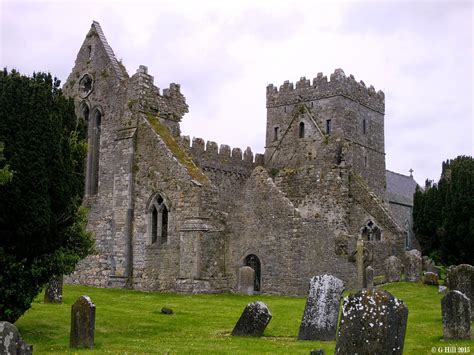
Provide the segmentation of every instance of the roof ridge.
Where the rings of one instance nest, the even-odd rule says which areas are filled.
[[[412,175],[406,175],[396,172],[392,171],[388,169],[386,169],[386,173],[387,172],[401,176],[408,178],[412,178],[414,180]]]

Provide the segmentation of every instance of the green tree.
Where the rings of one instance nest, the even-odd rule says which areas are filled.
[[[92,252],[93,240],[85,229],[86,213],[81,207],[84,188],[84,162],[87,149],[84,124],[75,117],[73,101],[65,98],[59,88],[60,82],[49,74],[39,73],[30,77],[24,76],[13,70],[9,73],[5,68],[0,74],[0,142],[4,143],[4,163],[14,172],[7,183],[0,185],[0,319],[14,322],[29,308],[34,298],[52,276],[70,273],[80,259]]]
[[[449,265],[464,263],[474,264],[474,224],[474,158],[467,156],[460,156],[454,159],[444,162],[442,166],[442,174],[438,183],[433,185],[428,181],[424,191],[417,190],[414,197],[414,208],[413,213],[415,234],[424,254],[429,255],[439,262]]]
[[[3,142],[0,142],[0,166],[5,165],[4,166],[0,168],[0,185],[3,185],[7,183],[12,179],[13,173],[10,169],[8,165],[7,165],[3,164],[5,160],[3,152],[4,150],[4,146]]]

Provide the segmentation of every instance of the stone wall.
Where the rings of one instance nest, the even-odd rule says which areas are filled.
[[[241,199],[236,202],[234,211],[229,217],[227,228],[228,242],[227,263],[232,279],[232,286],[236,287],[239,268],[244,265],[245,257],[251,254],[256,255],[260,260],[261,264],[262,292],[280,294],[295,294],[302,295],[306,293],[308,281],[312,276],[320,273],[329,272],[351,284],[355,281],[355,265],[347,261],[347,255],[336,256],[335,249],[336,235],[323,217],[315,218],[302,218],[298,210],[276,185],[266,171],[262,167],[257,167],[245,186]]]

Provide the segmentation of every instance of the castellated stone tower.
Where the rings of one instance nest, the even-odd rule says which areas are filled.
[[[324,167],[331,163],[344,164],[363,177],[372,190],[383,198],[385,194],[384,108],[384,93],[380,91],[376,92],[372,85],[367,88],[363,82],[356,82],[353,75],[346,77],[342,69],[336,69],[329,79],[321,73],[311,82],[303,77],[295,85],[287,81],[278,89],[271,84],[267,88],[267,122],[265,160],[267,165],[272,169],[291,168],[298,168],[314,166]]]
[[[180,121],[189,108],[179,86],[173,83],[161,92],[143,64],[130,76],[114,54],[97,22],[93,22],[78,53],[75,64],[63,88],[65,94],[74,99],[77,116],[88,123],[88,155],[84,204],[89,208],[88,227],[95,235],[96,253],[81,261],[76,270],[65,278],[65,282],[110,287],[127,287],[152,291],[197,292],[232,292],[239,289],[241,271],[248,267],[255,269],[254,292],[282,294],[306,294],[309,279],[318,274],[329,273],[343,280],[349,288],[355,286],[356,270],[354,259],[356,240],[362,237],[366,242],[366,262],[380,275],[384,259],[390,255],[402,256],[403,234],[385,204],[385,171],[383,127],[384,95],[337,70],[328,80],[320,74],[312,83],[303,78],[294,86],[287,81],[278,91],[272,84],[267,89],[267,129],[265,154],[254,154],[250,149],[232,148],[228,145],[180,135]]]

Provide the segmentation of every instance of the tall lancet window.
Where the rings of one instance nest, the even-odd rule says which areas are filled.
[[[88,152],[87,173],[86,180],[86,191],[88,195],[94,195],[98,193],[99,173],[100,147],[101,124],[102,118],[102,113],[97,107],[93,112],[89,121],[89,126],[88,143],[89,147]]]
[[[150,244],[154,244],[158,242],[161,244],[166,244],[168,240],[168,217],[169,209],[166,204],[163,198],[160,194],[156,194],[151,201],[148,210],[148,216],[149,214],[148,222],[149,240]]]

